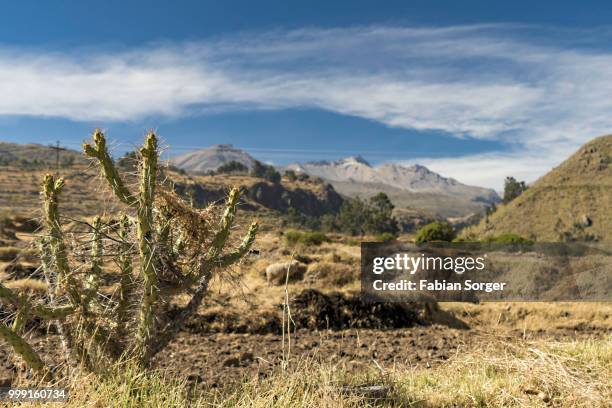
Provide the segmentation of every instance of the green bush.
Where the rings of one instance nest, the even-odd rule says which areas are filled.
[[[289,245],[294,245],[299,244],[307,246],[316,246],[320,245],[324,242],[330,242],[329,238],[323,233],[318,231],[306,232],[291,230],[284,233],[285,239]]]
[[[455,232],[452,226],[448,222],[440,221],[436,221],[426,225],[417,231],[415,241],[417,244],[434,241],[444,241],[451,242],[455,237]]]

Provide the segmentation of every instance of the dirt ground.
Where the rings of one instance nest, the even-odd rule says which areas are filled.
[[[433,317],[423,318],[424,305],[408,304],[402,310],[392,303],[375,306],[362,304],[355,300],[359,284],[358,275],[351,272],[346,283],[345,270],[358,271],[359,247],[336,242],[313,248],[301,249],[302,259],[319,272],[318,279],[310,282],[298,281],[285,286],[268,283],[261,270],[271,263],[286,260],[296,252],[296,248],[288,248],[276,233],[263,235],[258,241],[259,256],[242,265],[239,271],[241,278],[240,289],[226,284],[214,285],[206,302],[175,340],[154,359],[154,367],[164,370],[173,377],[212,387],[222,387],[246,377],[266,378],[284,359],[291,364],[308,359],[334,364],[348,372],[374,368],[380,370],[401,366],[432,368],[464,350],[474,350],[487,344],[493,336],[509,342],[520,339],[541,339],[553,341],[569,341],[588,338],[601,338],[612,333],[612,305],[592,303],[489,303],[482,304],[452,303],[441,304],[442,312]],[[44,359],[59,359],[59,338],[53,334],[45,335],[44,327],[31,330],[31,343]],[[0,386],[7,386],[17,378],[22,368],[10,355],[7,346],[0,349]],[[282,335],[281,311],[285,292],[294,299],[292,318],[296,324],[290,335]],[[171,302],[179,306],[185,300],[178,298]],[[27,240],[21,236],[23,245]]]

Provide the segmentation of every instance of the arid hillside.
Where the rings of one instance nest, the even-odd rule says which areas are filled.
[[[478,237],[512,233],[542,241],[603,240],[612,240],[612,136],[602,136],[587,143],[560,165],[541,178],[518,197],[507,205],[500,205],[496,212],[486,218],[476,227],[466,230],[464,234]]]
[[[105,183],[99,173],[81,153],[70,150],[62,150],[60,156],[59,169],[56,169],[56,153],[52,148],[41,145],[24,145],[8,143],[0,143],[0,216],[17,216],[38,218],[41,204],[39,194],[41,181],[45,173],[57,173],[66,180],[64,211],[67,216],[91,216],[99,213],[101,207],[111,214],[118,203],[104,187]],[[194,204],[201,207],[216,201],[223,200],[232,186],[240,186],[244,192],[241,209],[268,212],[286,212],[288,208],[294,208],[301,213],[310,216],[319,216],[323,214],[337,212],[344,200],[331,185],[315,177],[302,176],[294,180],[283,178],[277,183],[245,174],[190,175],[171,167],[165,167],[162,178],[180,195],[193,200]],[[128,160],[121,167],[128,180],[135,169]]]

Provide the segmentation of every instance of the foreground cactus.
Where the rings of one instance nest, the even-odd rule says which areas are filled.
[[[169,343],[202,302],[215,271],[222,270],[241,260],[248,252],[257,234],[257,223],[252,224],[238,246],[228,249],[239,197],[239,189],[231,189],[223,214],[218,222],[214,222],[214,211],[193,209],[172,192],[164,190],[157,181],[159,155],[156,135],[149,133],[140,152],[139,188],[137,194],[130,191],[118,171],[107,149],[105,136],[97,129],[93,135],[93,144],[83,144],[85,154],[98,162],[104,176],[117,199],[127,207],[118,224],[105,225],[98,216],[91,226],[89,262],[81,265],[74,260],[64,239],[60,219],[59,202],[64,182],[47,174],[43,180],[44,217],[47,233],[40,242],[42,267],[50,290],[47,303],[36,302],[17,294],[0,284],[0,300],[18,311],[12,327],[0,326],[0,337],[10,344],[29,366],[39,371],[45,366],[35,351],[18,333],[30,316],[55,322],[67,356],[75,363],[94,371],[102,369],[105,361],[116,361],[123,356],[134,357],[144,367],[148,366],[152,357]],[[117,252],[113,259],[118,267],[118,290],[111,297],[98,294],[104,270],[105,245]],[[185,307],[171,319],[163,316],[164,292],[166,286],[192,295]],[[118,238],[111,238],[102,231],[118,230]],[[137,320],[138,324],[132,333],[128,327],[129,320]],[[139,265],[138,278],[132,275],[135,263]],[[135,238],[137,251],[132,250]],[[134,224],[136,236],[131,235]]]

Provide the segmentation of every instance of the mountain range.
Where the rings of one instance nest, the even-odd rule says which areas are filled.
[[[331,183],[338,192],[347,196],[367,198],[381,191],[386,193],[398,208],[408,208],[418,210],[429,216],[455,217],[483,211],[488,206],[501,200],[494,190],[466,185],[452,178],[444,177],[420,165],[405,166],[394,163],[387,163],[377,166],[372,166],[363,157],[357,156],[333,161],[322,161],[303,163],[294,163],[278,170],[289,170],[321,178]],[[189,172],[204,172],[217,169],[221,165],[230,161],[237,161],[250,168],[256,160],[247,153],[229,145],[215,145],[208,148],[188,153],[172,159],[172,164]]]

